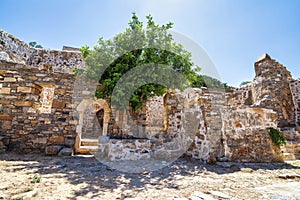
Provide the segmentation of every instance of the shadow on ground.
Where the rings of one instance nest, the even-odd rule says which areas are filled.
[[[34,169],[34,171],[42,176],[46,174],[58,174],[66,179],[72,184],[77,185],[77,184],[86,183],[86,186],[77,191],[74,191],[73,198],[74,199],[80,198],[80,196],[85,196],[88,192],[95,195],[90,197],[97,197],[103,192],[112,192],[119,188],[122,184],[123,189],[129,190],[133,191],[132,195],[144,190],[148,186],[153,186],[157,190],[161,190],[165,188],[179,189],[178,185],[172,183],[172,179],[177,175],[184,176],[197,176],[201,174],[210,173],[220,174],[234,173],[244,169],[253,170],[258,170],[299,169],[299,167],[284,163],[240,163],[224,162],[211,165],[202,162],[188,157],[181,157],[169,166],[156,171],[139,173],[140,174],[126,173],[115,170],[102,164],[92,156],[55,157],[32,154],[18,154],[11,152],[0,154],[0,160],[4,161],[23,161],[21,162],[16,162],[14,169],[16,172],[25,169]]]

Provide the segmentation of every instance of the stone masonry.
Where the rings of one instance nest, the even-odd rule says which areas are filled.
[[[46,154],[55,155],[59,153],[72,152],[75,140],[75,124],[77,123],[72,117],[73,106],[72,103],[72,95],[74,75],[72,68],[83,68],[83,62],[81,54],[77,52],[61,51],[37,49],[33,48],[4,31],[0,31],[0,39],[1,43],[0,48],[0,94],[1,98],[0,103],[0,120],[1,125],[0,134],[0,147],[2,151],[6,149],[22,151],[22,152],[39,151],[45,151]]]
[[[254,65],[256,74],[252,82],[244,86],[229,91],[204,88],[188,88],[183,91],[169,91],[162,97],[155,97],[147,102],[142,110],[138,112],[122,112],[111,109],[109,99],[92,99],[93,89],[98,85],[92,86],[75,77],[74,69],[84,69],[84,64],[82,56],[78,49],[68,47],[61,51],[30,48],[28,44],[1,30],[0,32],[0,152],[11,150],[25,152],[39,151],[49,155],[70,155],[74,153],[97,152],[97,156],[113,160],[167,159],[177,157],[184,153],[198,159],[208,162],[222,161],[261,162],[281,161],[285,158],[295,159],[300,157],[300,136],[299,132],[300,120],[300,79],[294,80],[286,68],[266,54],[261,57]],[[267,131],[269,127],[277,128],[284,134],[288,141],[287,145],[280,148],[274,145],[271,141]]]

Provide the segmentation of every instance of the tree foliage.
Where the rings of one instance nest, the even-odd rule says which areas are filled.
[[[87,66],[85,72],[87,78],[99,81],[100,85],[97,89],[96,93],[96,97],[101,98],[108,98],[112,97],[114,89],[122,77],[129,71],[137,67],[152,64],[149,68],[154,66],[166,68],[182,74],[191,85],[198,87],[205,86],[206,80],[214,80],[211,82],[215,83],[214,79],[209,79],[198,74],[200,67],[195,66],[191,59],[191,53],[185,50],[182,45],[174,42],[172,35],[168,32],[174,25],[170,22],[163,25],[159,25],[154,22],[151,15],[146,16],[147,20],[145,25],[138,18],[134,12],[128,26],[124,32],[118,34],[111,39],[106,40],[99,38],[97,45],[91,49],[87,46],[81,47],[81,51],[85,60]],[[131,106],[135,109],[141,108],[143,102],[152,96],[165,94],[166,87],[158,83],[171,77],[162,74],[158,77],[153,73],[151,79],[153,79],[153,83],[148,83],[137,88],[132,94],[130,100]],[[141,80],[138,76],[132,77],[132,81],[126,82],[124,88],[132,86],[132,82]],[[116,91],[116,101],[127,91]],[[146,73],[150,74],[154,71],[146,68],[142,73]],[[183,84],[183,80],[179,79],[177,80]],[[174,85],[170,79],[169,84]],[[222,84],[218,81],[219,87]]]
[[[105,98],[110,97],[117,83],[124,74],[135,67],[147,64],[162,65],[181,73],[192,83],[196,80],[196,74],[192,68],[193,64],[191,60],[191,53],[187,51],[179,44],[175,43],[171,35],[167,31],[172,28],[173,23],[169,23],[160,26],[154,22],[152,16],[148,14],[146,26],[143,24],[133,12],[132,18],[129,22],[129,27],[122,33],[120,33],[111,39],[107,40],[100,38],[97,45],[90,51],[86,46],[81,48],[87,65],[86,72],[87,77],[96,80],[98,80],[102,87],[98,87],[95,95],[99,98]],[[142,102],[155,95],[161,95],[165,92],[166,88],[162,85],[150,83],[139,87],[132,95],[130,100],[131,104],[135,109],[141,107]]]
[[[227,85],[227,83],[223,83],[217,79],[206,75],[197,74],[196,76],[196,80],[190,85],[193,87],[199,88],[204,87],[206,87],[210,89],[223,89],[228,90],[232,89],[232,87]]]

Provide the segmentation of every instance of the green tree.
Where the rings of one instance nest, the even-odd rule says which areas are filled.
[[[88,45],[83,45],[85,46],[80,47],[80,49],[79,49],[81,52],[83,56],[83,58],[85,58],[90,54],[92,50],[90,50]]]
[[[206,75],[197,74],[196,76],[196,80],[191,84],[193,88],[194,87],[200,88],[202,87],[206,87],[210,89],[223,89],[228,90],[232,89],[232,87],[227,85],[227,83],[223,83],[219,80]]]
[[[151,15],[146,16],[147,22],[145,26],[143,24],[138,18],[134,12],[132,18],[129,22],[129,27],[123,32],[118,34],[111,39],[107,40],[100,38],[97,45],[91,50],[86,46],[81,48],[87,67],[85,72],[87,77],[98,81],[101,85],[96,92],[96,97],[101,98],[106,98],[111,97],[113,90],[120,79],[124,74],[135,67],[151,63],[157,66],[164,66],[182,74],[191,83],[193,83],[197,77],[196,71],[200,71],[200,68],[192,69],[193,63],[191,60],[191,53],[185,50],[182,45],[175,43],[171,35],[167,31],[172,28],[173,24],[171,22],[164,25],[159,25],[154,22]],[[132,95],[130,100],[131,106],[135,109],[141,108],[142,104],[150,97],[156,95],[162,95],[167,90],[164,86],[152,83],[139,87]],[[100,81],[98,75],[102,75]],[[151,69],[150,71],[146,73],[151,73]]]

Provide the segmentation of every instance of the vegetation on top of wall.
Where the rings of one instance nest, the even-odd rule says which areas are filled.
[[[223,89],[228,90],[232,89],[232,87],[228,85],[226,84],[228,83],[223,83],[219,80],[206,75],[197,74],[196,76],[196,80],[190,85],[193,87],[199,88],[204,87],[206,87],[210,89]]]
[[[275,145],[280,146],[286,144],[286,140],[287,141],[284,136],[281,132],[274,128],[270,127],[271,128],[267,128],[269,132],[269,135],[272,141]]]
[[[43,49],[43,46],[34,41],[32,42],[27,43],[32,47],[34,48],[38,48]]]
[[[252,82],[250,81],[244,81],[238,86],[243,86],[248,84]]]

